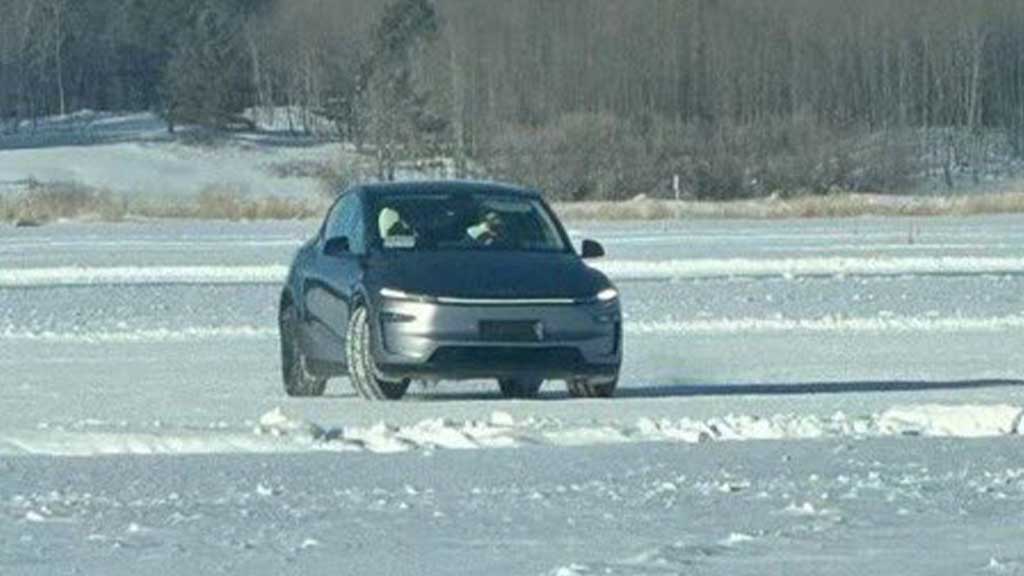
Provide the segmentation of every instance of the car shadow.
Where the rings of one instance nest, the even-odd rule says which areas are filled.
[[[919,381],[906,380],[902,381],[877,380],[762,384],[756,383],[728,384],[672,384],[619,387],[615,399],[650,399],[684,397],[771,396],[829,395],[883,392],[898,392],[960,390],[1024,386],[1024,379],[976,379],[975,380]],[[498,390],[448,391],[438,388],[418,388],[413,387],[403,401],[426,403],[502,401],[503,397]],[[546,385],[538,397],[538,401],[572,400],[564,388],[556,382]],[[324,394],[324,398],[339,400],[358,400],[359,396],[353,391],[343,389],[332,393]]]
[[[879,380],[766,384],[749,383],[743,384],[704,385],[698,384],[676,384],[620,388],[617,394],[619,398],[711,397],[716,396],[754,396],[827,395],[884,392],[897,392],[974,389],[1019,386],[1024,386],[1024,380],[1012,379],[978,379],[974,380],[930,381],[893,381]]]
[[[615,399],[649,399],[683,397],[770,396],[830,395],[882,392],[898,392],[960,390],[1024,386],[1024,379],[976,379],[975,380],[921,381],[905,380],[901,381],[879,380],[825,382],[802,382],[765,384],[753,383],[731,384],[673,384],[619,387]],[[466,402],[503,400],[499,391],[448,392],[436,389],[412,390],[405,400],[416,402]],[[541,401],[569,400],[570,396],[557,382],[546,386],[537,399]]]

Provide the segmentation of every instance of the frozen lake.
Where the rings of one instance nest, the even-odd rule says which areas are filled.
[[[957,385],[1024,377],[1024,219],[1015,217],[962,220],[866,220],[775,223],[701,222],[570,226],[575,236],[595,237],[606,243],[610,257],[601,264],[620,285],[626,310],[627,352],[622,396],[662,407],[666,397],[684,397],[687,412],[707,402],[717,411],[725,394],[733,407],[762,385],[791,386],[796,392],[868,391],[935,386],[934,397],[962,398]],[[0,229],[0,364],[12,379],[0,402],[8,403],[6,428],[32,428],[42,421],[110,420],[171,421],[194,426],[252,418],[289,400],[282,398],[277,368],[276,307],[281,278],[297,245],[315,229],[315,223],[240,224],[158,222],[114,225],[70,224],[30,230]],[[296,409],[320,419],[368,422],[383,417],[416,418],[435,409],[438,401],[456,402],[468,392],[472,399],[499,399],[491,384],[447,384],[418,392],[402,408],[365,406],[352,400],[347,382],[339,380],[329,387],[336,401],[295,402]],[[1015,388],[973,390],[971,394],[994,400],[1018,396]],[[528,405],[531,412],[562,411],[561,403]],[[837,409],[846,409],[848,394],[831,398]],[[801,401],[800,397],[778,399],[778,410]],[[546,387],[558,398],[561,385]]]
[[[326,569],[359,575],[380,567],[391,574],[672,574],[691,571],[742,573],[861,573],[897,565],[899,573],[1022,573],[1024,554],[1010,527],[1024,521],[1024,485],[1018,436],[1024,396],[1024,218],[872,219],[771,222],[722,221],[570,224],[574,237],[602,240],[610,256],[599,264],[620,285],[625,309],[626,357],[620,398],[608,402],[569,401],[561,383],[549,383],[539,402],[504,402],[491,382],[418,386],[399,404],[368,404],[355,398],[345,379],[332,381],[325,399],[286,399],[280,381],[275,318],[281,280],[292,254],[317,223],[69,223],[34,229],[0,228],[0,493],[0,573],[49,574],[83,566],[86,573],[128,574],[170,563],[188,572],[311,573]],[[960,550],[969,528],[977,537],[970,550],[944,563],[922,553],[922,544]]]

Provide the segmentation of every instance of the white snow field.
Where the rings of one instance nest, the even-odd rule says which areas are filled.
[[[15,188],[29,180],[44,182],[70,182],[138,197],[164,199],[194,195],[206,188],[232,189],[258,197],[275,196],[310,198],[320,193],[321,184],[309,168],[331,163],[353,154],[349,148],[312,138],[289,135],[287,126],[260,124],[261,131],[213,138],[204,143],[196,130],[180,129],[177,136],[170,136],[163,122],[152,113],[118,114],[85,111],[66,116],[41,119],[34,127],[27,121],[18,133],[0,134],[0,194],[7,187]]]
[[[281,280],[293,251],[318,223],[67,223],[32,229],[0,229],[0,574],[376,574],[647,575],[690,574],[1024,574],[1024,217],[957,219],[874,219],[759,222],[573,223],[573,235],[605,241],[610,257],[597,265],[617,280],[624,299],[627,356],[620,397],[609,401],[570,401],[560,383],[548,383],[540,401],[504,401],[487,381],[419,386],[401,403],[369,404],[355,398],[345,379],[333,381],[323,399],[288,400],[280,385],[275,315]]]

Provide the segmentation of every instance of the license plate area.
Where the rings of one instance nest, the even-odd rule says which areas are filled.
[[[544,326],[542,322],[530,320],[531,321],[480,321],[479,326],[479,332],[482,340],[490,342],[540,342],[544,340]]]

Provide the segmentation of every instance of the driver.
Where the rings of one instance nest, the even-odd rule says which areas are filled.
[[[493,210],[489,210],[484,215],[480,223],[470,228],[469,231],[474,240],[484,245],[491,245],[498,243],[507,239],[507,228],[504,220],[499,213]]]

